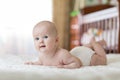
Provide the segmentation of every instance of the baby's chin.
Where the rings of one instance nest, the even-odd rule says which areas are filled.
[[[46,51],[46,49],[44,48],[39,48],[39,51]]]
[[[46,48],[40,48],[39,51],[40,52],[44,53],[47,52]]]

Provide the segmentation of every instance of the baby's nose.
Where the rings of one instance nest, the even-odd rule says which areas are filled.
[[[43,42],[43,39],[41,37],[39,40],[39,43]]]

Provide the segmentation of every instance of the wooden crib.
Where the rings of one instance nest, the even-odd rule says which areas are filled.
[[[104,46],[105,49],[107,53],[120,53],[119,50],[120,52],[119,48],[120,44],[119,35],[120,28],[119,30],[119,11],[117,6],[113,7],[112,7],[105,9],[101,10],[87,14],[83,15],[79,17],[78,18],[78,24],[79,24],[81,25],[79,26],[78,31],[79,29],[79,35],[78,33],[79,38],[77,38],[79,41],[79,45],[81,45],[89,43],[89,42],[93,36],[95,37],[97,41],[105,39],[104,40],[106,41],[107,45],[108,46]],[[79,20],[83,22],[81,23],[83,24],[80,24],[79,21]],[[76,46],[78,46],[77,44]]]

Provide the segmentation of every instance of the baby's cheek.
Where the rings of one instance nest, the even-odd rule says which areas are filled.
[[[39,47],[36,45],[35,44],[35,49],[39,50]]]
[[[54,46],[50,44],[46,47],[50,50],[54,47],[51,46]]]
[[[54,44],[53,41],[47,41],[46,44],[48,46],[52,46]]]
[[[55,41],[51,39],[51,40],[46,41],[46,44],[48,48],[53,48],[55,45]]]

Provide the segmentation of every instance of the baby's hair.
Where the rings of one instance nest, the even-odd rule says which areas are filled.
[[[44,25],[51,28],[48,30],[51,30],[55,35],[56,37],[58,35],[55,23],[48,21],[39,21],[41,22],[37,23],[33,29],[33,30],[37,27]]]

